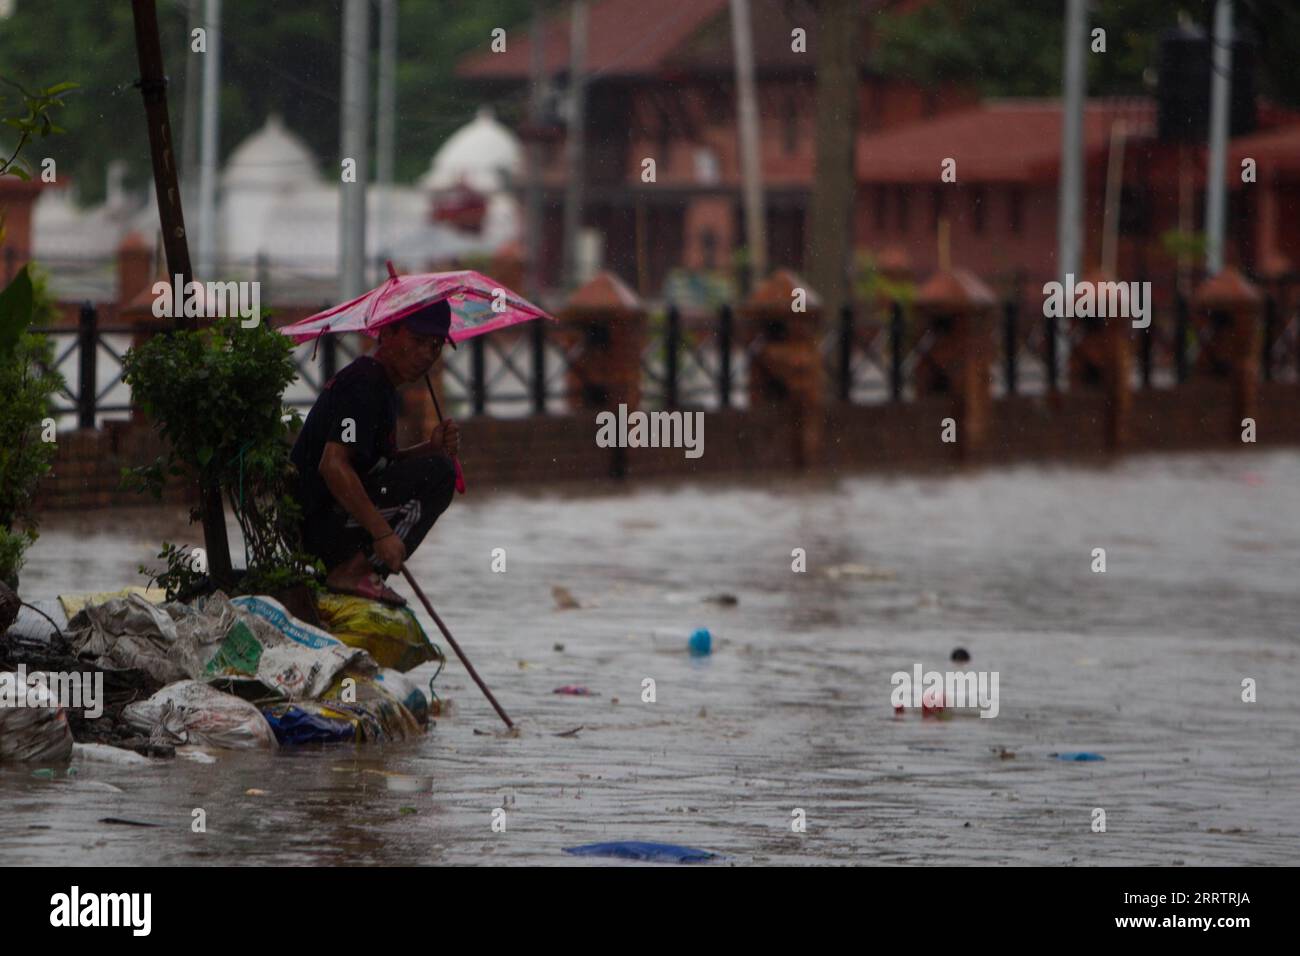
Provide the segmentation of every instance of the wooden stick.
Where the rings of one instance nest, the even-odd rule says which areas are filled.
[[[413,578],[408,568],[404,565],[401,572],[426,609],[473,679],[508,727],[513,729],[514,724],[475,670],[427,598]]]

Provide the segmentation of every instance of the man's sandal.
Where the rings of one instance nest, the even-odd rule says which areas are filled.
[[[328,589],[336,593],[364,598],[369,600],[376,601],[395,607],[404,607],[407,603],[403,597],[385,584],[376,581],[370,577],[366,577],[349,588],[327,585]]]

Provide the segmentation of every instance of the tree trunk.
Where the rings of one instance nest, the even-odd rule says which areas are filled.
[[[854,150],[860,88],[862,3],[858,0],[819,0],[816,40],[817,49],[816,138],[815,172],[805,256],[807,277],[813,289],[822,297],[824,322],[835,323],[842,305],[848,301],[852,246],[852,218],[855,191]]]
[[[139,85],[145,106],[155,187],[170,283],[179,275],[182,283],[188,283],[193,278],[172,140],[155,0],[132,0],[136,45],[140,71]],[[205,483],[198,489],[209,572],[218,583],[226,587],[233,578],[220,488],[215,483]],[[182,314],[175,317],[177,329],[193,328],[198,325]]]

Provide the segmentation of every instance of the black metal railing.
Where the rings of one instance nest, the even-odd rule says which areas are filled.
[[[581,377],[583,352],[598,347],[599,325],[535,322],[469,340],[457,351],[443,351],[444,412],[461,416],[567,413],[577,390],[590,389]],[[642,364],[642,403],[646,408],[743,408],[753,364],[770,333],[738,320],[730,304],[709,312],[686,313],[671,305],[649,319]],[[933,324],[920,322],[914,310],[895,303],[846,305],[825,327],[821,347],[829,395],[841,403],[866,404],[909,401],[915,394],[918,370],[938,338]],[[65,378],[54,402],[54,414],[94,428],[104,416],[130,412],[131,406],[122,375],[122,355],[131,338],[161,330],[163,325],[102,324],[94,304],[83,304],[76,323],[32,329],[54,340],[51,368]],[[1065,352],[1080,345],[1079,324],[1043,315],[1042,302],[1030,297],[1003,300],[989,332],[995,357],[990,379],[995,395],[1031,395],[1066,387],[1061,371]],[[1193,318],[1189,301],[1180,291],[1165,289],[1146,329],[1131,329],[1134,389],[1171,388],[1188,380],[1192,370],[1213,356],[1216,316]],[[1261,379],[1271,382],[1300,382],[1300,280],[1265,284],[1260,341]],[[360,337],[332,335],[294,349],[299,378],[285,395],[288,406],[308,407],[340,366],[361,354]]]

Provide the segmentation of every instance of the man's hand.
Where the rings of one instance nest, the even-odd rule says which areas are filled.
[[[454,458],[458,454],[460,438],[460,428],[452,419],[448,419],[434,428],[430,438],[430,446],[435,453],[441,453]]]
[[[374,540],[373,548],[374,554],[383,561],[390,571],[394,573],[400,572],[406,556],[406,549],[402,540],[394,532]]]

